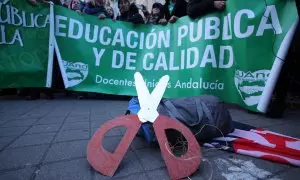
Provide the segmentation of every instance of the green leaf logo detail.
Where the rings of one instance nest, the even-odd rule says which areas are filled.
[[[270,70],[260,70],[253,72],[249,72],[251,71],[245,72],[240,70],[236,70],[234,79],[235,85],[242,99],[247,106],[250,106],[257,105],[259,102],[260,97],[264,89],[265,85],[270,73]]]
[[[72,87],[77,85],[84,81],[87,77],[88,73],[88,65],[81,62],[71,62],[63,60],[63,65],[67,76],[68,82],[69,87]]]

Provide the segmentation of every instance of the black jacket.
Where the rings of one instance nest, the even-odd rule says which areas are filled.
[[[172,11],[171,16],[178,16],[176,17],[180,18],[187,15],[187,5],[188,3],[184,0],[176,0],[174,7]]]
[[[130,22],[134,24],[143,24],[145,23],[143,18],[139,13],[139,11],[135,4],[131,4],[129,8],[129,11],[127,12],[125,12],[118,17],[117,20],[121,21],[125,21]]]
[[[214,6],[214,0],[190,0],[187,6],[187,14],[190,18],[195,19],[217,10]]]

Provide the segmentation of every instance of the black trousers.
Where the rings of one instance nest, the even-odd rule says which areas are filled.
[[[285,62],[280,73],[280,75],[276,85],[274,93],[275,93],[275,103],[278,104],[284,103],[288,92],[290,91],[292,87],[291,80],[293,77],[295,78],[299,77],[300,73],[299,74],[300,68],[300,63],[298,59],[299,58],[300,44],[300,23],[298,22],[296,30],[293,39],[289,48],[288,53],[285,59],[284,60]]]

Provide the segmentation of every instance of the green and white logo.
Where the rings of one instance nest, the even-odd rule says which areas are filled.
[[[63,60],[63,65],[67,76],[68,82],[69,87],[72,87],[77,85],[84,81],[87,78],[88,74],[88,64],[85,64],[81,62],[74,62],[76,63],[70,62]]]
[[[246,105],[249,106],[257,105],[259,102],[260,97],[264,89],[265,85],[270,73],[270,70],[260,70],[253,72],[249,72],[251,71],[245,72],[240,70],[236,70],[234,79],[235,85],[241,97]]]

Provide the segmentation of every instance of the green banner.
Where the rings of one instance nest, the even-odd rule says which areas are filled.
[[[294,0],[269,0],[265,1],[257,0],[250,1],[228,0],[225,11],[212,13],[195,20],[184,17],[178,20],[175,24],[161,25],[135,25],[127,22],[113,21],[109,19],[101,20],[94,16],[82,15],[59,6],[54,6],[54,14],[48,6],[43,4],[33,7],[25,1],[19,0],[0,0],[0,34],[0,88],[44,87],[51,86],[52,66],[53,56],[52,44],[55,44],[61,70],[65,85],[69,90],[125,95],[136,95],[133,75],[137,71],[141,72],[147,83],[148,88],[152,90],[162,75],[170,75],[170,80],[164,98],[174,98],[210,94],[218,97],[227,102],[238,104],[255,111],[260,99],[262,92],[266,92],[266,83],[275,68],[275,62],[281,61],[288,47],[287,39],[291,34],[291,30],[297,18],[297,14]],[[53,22],[50,18],[55,14]]]
[[[49,6],[41,4],[35,7],[28,4],[27,1],[21,0],[0,0],[0,56],[0,88],[10,88],[33,87],[45,87],[47,79],[49,40]],[[51,77],[49,77],[47,81],[51,81]]]
[[[225,11],[213,13],[196,20],[192,20],[187,17],[180,18],[175,24],[161,25],[136,25],[129,23],[109,20],[100,20],[96,17],[88,15],[81,15],[61,7],[55,7],[55,29],[57,44],[60,51],[59,56],[60,62],[64,69],[63,76],[67,87],[72,90],[125,95],[136,95],[134,83],[134,72],[139,71],[146,80],[147,86],[151,91],[162,75],[170,75],[170,80],[164,98],[174,98],[210,94],[218,97],[227,102],[239,104],[255,111],[274,62],[281,44],[297,18],[297,14],[294,1],[271,0],[267,1],[257,0],[248,1],[228,0]]]

